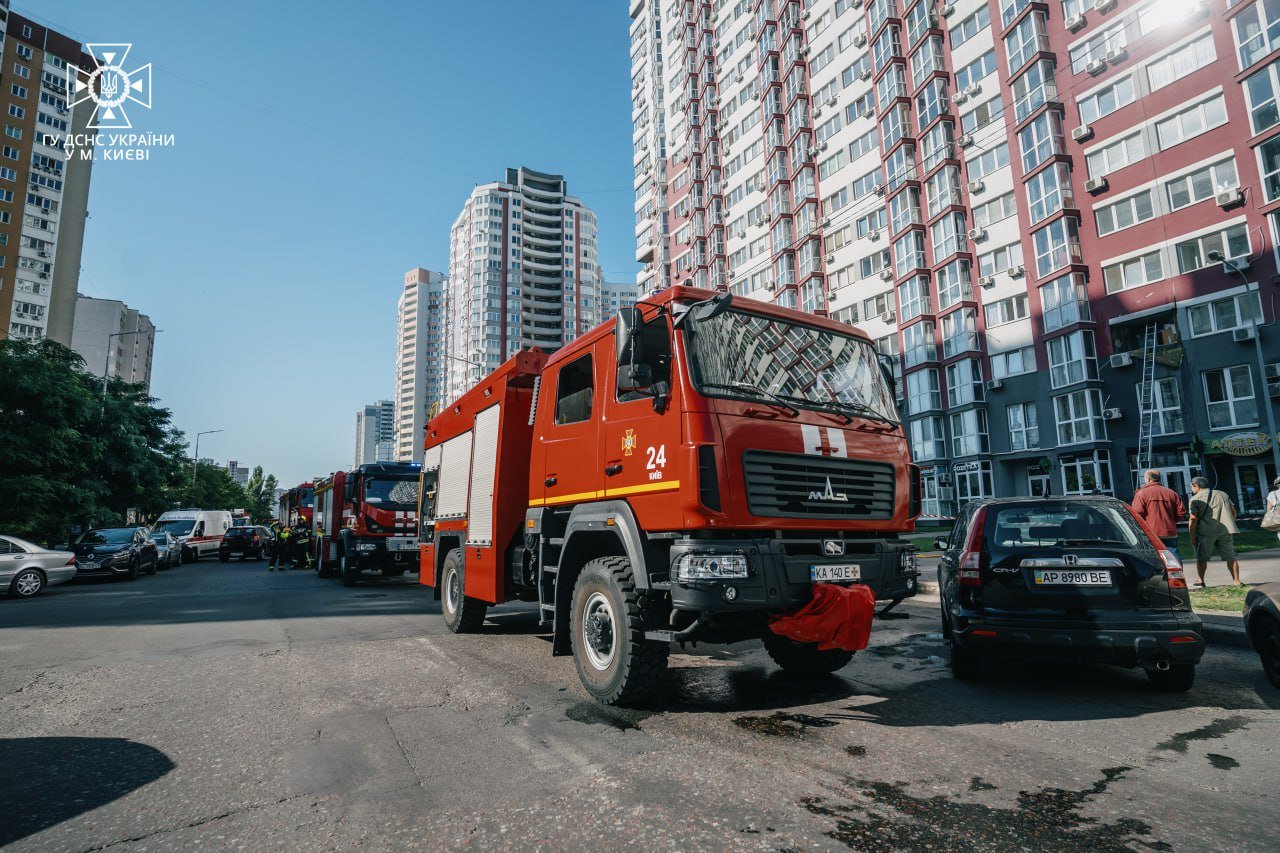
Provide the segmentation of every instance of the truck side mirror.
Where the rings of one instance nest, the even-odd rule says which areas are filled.
[[[878,361],[881,373],[893,397],[897,397],[897,379],[893,361],[891,357],[883,354],[878,354]]]
[[[620,368],[628,364],[636,364],[642,362],[641,342],[637,334],[643,323],[638,306],[632,305],[621,309],[616,319],[615,334],[615,345],[617,364]]]

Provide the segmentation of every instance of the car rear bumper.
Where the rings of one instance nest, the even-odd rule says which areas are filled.
[[[97,577],[120,576],[128,574],[130,567],[128,563],[123,564],[110,564],[94,567],[79,565],[75,573],[75,577]]]
[[[1205,648],[1201,621],[1192,614],[1182,619],[1171,619],[1164,623],[1138,627],[1068,627],[1050,624],[996,620],[972,622],[963,628],[953,629],[953,637],[960,648],[983,657],[1014,659],[1033,659],[1109,663],[1132,666],[1166,662],[1195,664],[1202,658]]]

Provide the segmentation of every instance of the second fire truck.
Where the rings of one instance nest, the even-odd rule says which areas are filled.
[[[322,578],[338,574],[344,585],[351,586],[370,573],[386,577],[399,576],[417,565],[417,511],[420,468],[416,463],[371,463],[335,473],[317,482],[315,488],[315,544],[316,571]]]

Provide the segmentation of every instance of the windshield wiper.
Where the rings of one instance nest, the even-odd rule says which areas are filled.
[[[844,411],[845,405],[834,401],[817,401],[797,395],[777,395],[780,397],[804,407],[832,414],[838,416],[846,426],[852,423],[852,418]]]
[[[863,403],[832,401],[831,405],[840,407],[842,411],[847,410],[853,413],[868,419],[879,421],[891,426],[897,427],[898,423],[870,406]]]
[[[702,387],[724,389],[749,392],[757,395],[781,408],[792,417],[799,417],[799,411],[781,396],[761,388],[751,383],[743,381],[727,383],[701,382]]]

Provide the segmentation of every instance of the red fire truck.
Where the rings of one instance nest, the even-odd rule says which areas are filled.
[[[420,582],[437,589],[446,623],[454,633],[477,630],[488,606],[513,600],[537,601],[542,622],[553,626],[553,653],[574,655],[583,686],[602,703],[633,702],[652,687],[674,641],[732,642],[759,638],[780,667],[803,673],[830,672],[848,663],[853,651],[828,644],[796,642],[769,629],[771,620],[816,601],[819,584],[868,585],[876,600],[894,604],[916,592],[915,550],[897,535],[912,530],[919,508],[919,470],[911,464],[887,374],[867,336],[845,324],[769,304],[677,286],[641,302],[547,357],[536,349],[519,353],[428,423],[423,466]]]
[[[292,526],[300,516],[308,526],[312,523],[313,513],[314,482],[305,482],[285,491],[279,499],[279,518],[281,523]]]
[[[417,513],[420,466],[416,463],[369,463],[347,471],[341,471],[319,481],[315,487],[315,565],[319,577],[330,577],[336,572],[346,586],[354,586],[366,571],[387,577],[401,575],[414,566],[418,547]]]

